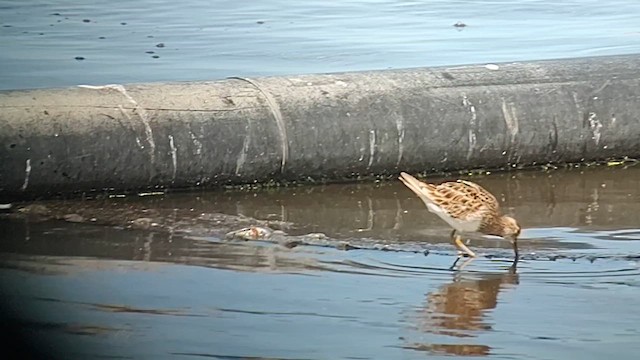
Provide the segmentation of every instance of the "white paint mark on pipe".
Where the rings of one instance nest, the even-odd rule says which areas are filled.
[[[372,130],[369,131],[369,158],[367,167],[370,168],[372,165],[374,160],[376,143],[376,131],[372,129]]]
[[[177,149],[174,142],[174,138],[172,135],[168,135],[170,148],[170,151],[172,159],[173,169],[172,178],[172,182],[175,181],[176,176],[177,172],[177,168],[178,164],[177,163]]]
[[[29,159],[26,160],[25,173],[25,177],[24,182],[22,186],[22,190],[24,191],[27,189],[29,181],[31,170],[31,160]]]
[[[201,155],[203,146],[202,144],[192,132],[190,132],[190,136],[195,147],[195,154],[197,155]]]
[[[132,121],[132,119],[122,106],[123,105],[118,105],[118,108],[124,117],[125,116],[131,123]],[[135,137],[136,143],[141,150],[144,150],[145,147],[144,146],[141,142],[138,136]]]
[[[467,154],[467,160],[470,159],[475,149],[477,139],[476,138],[476,134],[475,132],[477,117],[475,106],[468,100],[467,96],[463,94],[463,100],[462,102],[463,106],[468,108],[470,112],[471,116],[469,124],[468,137],[469,146]]]
[[[284,172],[285,166],[289,156],[289,144],[288,137],[284,120],[278,104],[274,97],[256,81],[249,78],[239,77],[232,77],[230,78],[245,81],[251,84],[262,93],[275,119],[281,141],[281,148],[282,152],[281,161],[281,172]]]
[[[592,138],[595,142],[596,145],[598,145],[601,137],[601,130],[603,126],[601,122],[599,120],[596,113],[592,112],[589,113],[588,121],[590,129],[592,133]]]
[[[237,160],[235,173],[236,175],[240,175],[241,174],[241,170],[246,160],[247,153],[249,148],[251,138],[249,132],[245,137],[243,142],[243,146],[239,156]]]
[[[397,116],[395,119],[398,136],[398,155],[396,165],[399,166],[403,156],[403,149],[404,147],[403,142],[405,134],[405,132],[403,120],[402,116]]]
[[[611,81],[610,79],[607,79],[602,85],[591,93],[591,95],[595,95],[602,91],[603,90],[609,85],[610,85]]]
[[[129,95],[124,86],[119,84],[109,84],[101,86],[83,85],[79,85],[77,87],[95,90],[114,90],[122,94],[130,103],[134,105],[134,110],[138,115],[144,126],[146,139],[149,146],[149,153],[151,164],[155,164],[155,152],[156,146],[154,141],[153,134],[148,115],[145,108],[139,105],[139,103]],[[125,113],[123,108],[120,106],[121,111]]]
[[[502,110],[507,129],[510,136],[510,144],[513,145],[515,144],[515,139],[519,131],[519,124],[515,109],[512,104],[507,104],[503,98],[502,100]]]
[[[574,104],[578,113],[580,119],[582,122],[582,110],[576,92],[572,92],[572,96],[574,101]]]

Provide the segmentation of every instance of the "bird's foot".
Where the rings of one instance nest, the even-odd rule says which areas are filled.
[[[467,256],[472,257],[476,257],[476,254],[471,250],[463,243],[461,238],[458,236],[457,235],[454,241],[456,245],[459,250],[460,251],[464,252]]]
[[[472,257],[469,254],[461,250],[457,250],[457,254],[458,258],[465,258]]]
[[[470,263],[476,258],[472,257],[471,257],[467,254],[466,258],[464,257],[466,256],[458,256],[454,263],[450,266],[449,270],[453,271],[454,270],[460,271],[462,270]],[[463,258],[465,258],[466,259],[459,266],[457,266],[458,262]]]

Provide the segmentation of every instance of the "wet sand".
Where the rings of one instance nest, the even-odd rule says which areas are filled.
[[[500,240],[474,237],[469,246],[481,255],[475,260],[456,260],[454,248],[447,243],[448,229],[439,219],[427,214],[422,203],[398,182],[197,193],[171,193],[160,196],[41,203],[48,210],[46,215],[3,216],[0,222],[5,230],[0,247],[0,278],[5,318],[40,349],[63,358],[113,357],[124,358],[387,359],[462,356],[514,359],[598,358],[634,358],[640,347],[640,313],[636,312],[640,281],[640,168],[603,167],[545,172],[534,171],[469,177],[495,193],[507,212],[519,219],[525,229],[521,243],[523,259],[513,268],[508,245]],[[323,246],[301,244],[291,249],[277,242],[226,239],[226,232],[249,224],[283,230],[286,238],[325,233]],[[155,226],[131,226],[145,214]],[[341,241],[362,245],[362,249],[340,250]]]

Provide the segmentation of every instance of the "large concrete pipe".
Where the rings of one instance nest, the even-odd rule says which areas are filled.
[[[85,84],[74,88],[0,92],[0,199],[40,197],[108,189],[118,192],[149,189],[300,180],[344,180],[361,176],[397,174],[399,170],[425,173],[470,168],[498,168],[532,164],[574,162],[640,155],[640,56],[634,55],[533,62],[262,78],[232,78],[220,81],[156,84],[90,86]]]

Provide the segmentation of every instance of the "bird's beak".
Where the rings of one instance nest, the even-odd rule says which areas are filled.
[[[517,243],[517,236],[513,236],[510,240],[512,244],[515,256],[515,260],[517,263],[519,255]]]

